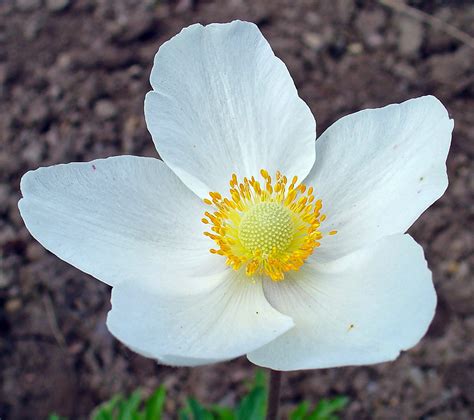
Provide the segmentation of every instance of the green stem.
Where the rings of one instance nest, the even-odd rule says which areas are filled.
[[[268,408],[267,413],[266,420],[277,420],[278,418],[279,405],[280,401],[281,378],[282,372],[280,371],[270,370],[269,392],[268,401]]]

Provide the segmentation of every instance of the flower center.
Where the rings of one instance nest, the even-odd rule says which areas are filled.
[[[287,249],[295,233],[290,211],[279,203],[271,202],[258,203],[243,215],[239,228],[239,238],[244,248],[252,252],[259,250],[264,254],[269,254],[272,252],[281,252]]]
[[[236,174],[231,175],[229,197],[224,197],[218,192],[209,192],[210,198],[203,201],[214,208],[212,212],[206,212],[202,222],[210,226],[211,232],[203,233],[214,241],[218,247],[210,249],[211,253],[226,256],[226,263],[235,270],[245,269],[246,276],[265,275],[276,281],[283,280],[286,272],[293,270],[298,271],[306,260],[320,244],[323,234],[319,229],[326,216],[321,213],[322,201],[315,198],[312,187],[307,188],[303,183],[296,186],[297,180],[296,175],[288,186],[288,178],[277,171],[274,182],[266,170],[261,170],[262,182],[253,178],[244,178],[242,182],[238,181]],[[329,231],[328,235],[335,235],[337,231]]]

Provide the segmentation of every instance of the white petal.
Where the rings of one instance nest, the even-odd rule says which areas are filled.
[[[204,280],[194,276],[196,282],[214,285],[198,292],[184,294],[174,293],[164,294],[159,291],[151,291],[123,284],[112,289],[112,309],[108,316],[107,325],[114,335],[134,350],[146,356],[158,359],[163,363],[172,365],[191,366],[206,364],[235,358],[266,344],[292,327],[292,320],[273,309],[265,299],[261,282],[252,282],[247,276],[229,269],[225,272]]]
[[[228,24],[192,25],[163,45],[157,53],[151,75],[151,83],[154,90],[147,95],[145,102],[145,115],[148,127],[161,157],[186,184],[202,197],[207,195],[209,191],[227,192],[229,179],[234,171],[239,177],[257,175],[262,167],[272,173],[279,170],[290,178],[294,175],[304,178],[309,172],[314,162],[315,121],[307,105],[298,97],[296,89],[284,63],[276,57],[256,25],[247,22],[235,21]]]
[[[279,283],[265,282],[264,289],[269,302],[279,311],[292,317],[295,323],[293,329],[262,348],[248,355],[253,363],[279,370],[292,370],[378,363],[395,359],[401,350],[405,350],[415,345],[425,333],[434,315],[436,296],[429,271],[420,246],[409,235],[397,235],[385,238],[370,247],[362,249],[339,260],[317,266],[305,265],[303,271]]]
[[[19,204],[21,214],[29,231],[42,245],[62,259],[108,284],[114,285],[124,281],[135,283],[141,281],[156,282],[158,272],[164,268],[171,267],[178,272],[193,272],[210,269],[219,260],[208,252],[213,242],[203,235],[203,225],[200,221],[206,207],[197,196],[188,189],[182,183],[164,163],[156,159],[123,156],[89,162],[59,165],[28,172],[22,179],[21,186],[23,197]]]
[[[337,229],[338,234],[323,241],[315,256],[323,260],[337,258],[387,235],[402,233],[435,201],[443,194],[448,184],[445,162],[451,139],[453,123],[443,105],[434,97],[427,96],[378,109],[365,110],[342,118],[329,128],[316,142],[316,163],[305,183],[314,186],[317,193],[323,200],[323,211],[328,215],[323,227],[328,230]]]

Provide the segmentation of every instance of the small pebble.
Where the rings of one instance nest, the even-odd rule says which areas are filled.
[[[109,101],[111,100],[102,99],[102,100],[97,101],[95,105],[94,110],[97,116],[104,119],[110,119],[114,118],[117,114],[118,112],[116,107],[113,102]]]
[[[70,2],[69,0],[47,0],[46,4],[48,9],[49,10],[53,12],[59,12],[66,9],[69,6]]]

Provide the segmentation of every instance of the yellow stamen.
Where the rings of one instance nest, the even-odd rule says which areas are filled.
[[[224,197],[216,191],[209,194],[212,200],[204,199],[205,203],[213,207],[212,212],[206,212],[202,222],[210,226],[211,232],[203,233],[218,245],[218,249],[210,249],[211,253],[226,256],[226,264],[236,270],[244,268],[247,276],[266,275],[275,281],[283,280],[286,272],[293,270],[298,271],[306,260],[320,244],[323,235],[319,229],[326,216],[320,214],[322,207],[321,199],[315,200],[313,187],[308,188],[303,184],[297,185],[298,177],[293,177],[290,186],[287,178],[277,170],[274,181],[268,172],[263,169],[259,172],[264,182],[257,181],[255,177],[245,178],[239,183],[236,174],[232,174],[229,184],[230,188],[228,197]],[[334,235],[338,231],[332,230],[327,234]]]

